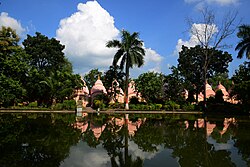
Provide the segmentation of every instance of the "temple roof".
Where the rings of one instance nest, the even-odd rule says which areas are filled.
[[[107,93],[106,89],[103,84],[101,80],[98,78],[98,79],[95,83],[91,90],[91,94],[99,92],[102,92],[106,94]]]

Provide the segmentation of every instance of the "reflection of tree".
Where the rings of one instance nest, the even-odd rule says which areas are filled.
[[[243,160],[246,161],[248,167],[249,165],[250,167],[250,144],[249,146],[250,139],[250,135],[249,130],[250,132],[250,126],[249,122],[246,123],[240,122],[238,124],[237,132],[234,138],[235,142],[234,146],[238,148],[239,152],[242,156]]]
[[[207,124],[205,120],[202,126],[198,126],[198,121],[196,125],[194,120],[188,122],[179,118],[173,117],[173,119],[159,119],[147,118],[147,121],[140,125],[134,135],[129,136],[127,124],[116,124],[112,121],[104,122],[106,127],[99,139],[100,144],[106,149],[111,161],[111,165],[114,167],[121,166],[143,166],[143,160],[139,157],[134,157],[128,154],[128,141],[131,140],[143,151],[148,152],[157,152],[160,145],[168,149],[172,150],[172,156],[177,159],[180,166],[235,166],[231,159],[231,152],[228,150],[217,150],[216,146],[207,142]],[[249,162],[250,152],[248,147],[249,138],[245,141],[243,137],[247,134],[250,127],[244,130],[241,129],[235,137],[235,128],[239,128],[233,124],[231,124],[225,132],[219,138],[218,142],[227,142],[233,134],[236,140],[236,144],[235,146],[239,148],[245,160]],[[217,129],[219,134],[224,129],[223,122],[224,119],[221,120],[221,125],[217,124],[216,128],[213,129],[215,134]]]
[[[61,161],[65,159],[68,155],[70,147],[78,142],[80,134],[79,131],[75,130],[67,123],[63,120],[57,119],[57,115],[54,115],[53,122],[50,114],[42,114],[34,116],[24,115],[14,115],[6,114],[0,116],[0,151],[0,164],[7,167],[16,166],[54,166],[59,166]]]
[[[234,165],[231,161],[230,156],[230,152],[226,151],[216,151],[212,144],[210,144],[207,142],[205,130],[204,128],[195,129],[194,130],[192,126],[185,130],[184,129],[174,125],[170,125],[166,127],[167,134],[166,132],[165,139],[166,143],[165,144],[166,147],[173,150],[173,151],[172,155],[178,159],[180,166],[234,166]]]
[[[128,133],[128,128],[127,124],[123,124],[122,127],[119,126],[114,123],[116,122],[109,122],[101,137],[101,138],[103,142],[103,147],[107,150],[108,154],[111,158],[111,163],[112,167],[119,167],[117,166],[124,167],[138,167],[143,166],[143,162],[140,157],[138,157],[134,160],[132,156],[128,154],[128,142],[129,138]],[[116,157],[118,157],[118,162],[116,161]],[[123,155],[124,152],[124,157]]]
[[[154,122],[148,121],[141,125],[140,127],[137,131],[137,132],[132,138],[132,139],[138,146],[138,147],[144,151],[149,152],[153,152],[158,151],[157,148],[158,145],[161,145],[164,141],[163,135],[164,133],[164,127],[159,125],[154,124]]]

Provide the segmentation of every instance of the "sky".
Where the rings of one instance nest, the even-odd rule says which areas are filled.
[[[218,25],[227,14],[229,12],[239,12],[234,25],[243,24],[250,24],[250,13],[249,8],[250,4],[250,0],[179,0],[175,1],[157,0],[153,1],[137,0],[138,1],[128,0],[124,1],[120,0],[111,1],[103,0],[92,1],[78,0],[0,0],[0,26],[9,26],[16,30],[23,41],[28,34],[33,36],[35,32],[39,32],[51,38],[55,38],[61,42],[65,47],[64,52],[66,57],[72,62],[73,66],[74,72],[83,75],[92,69],[97,68],[101,71],[106,71],[112,63],[113,56],[118,49],[112,48],[108,48],[105,46],[108,41],[115,39],[120,39],[120,31],[124,29],[132,33],[139,32],[140,38],[143,42],[146,53],[145,58],[145,64],[140,68],[133,68],[131,71],[131,76],[136,77],[142,73],[150,71],[161,72],[165,74],[171,73],[169,67],[178,65],[178,54],[183,44],[191,47],[198,43],[190,33],[190,28],[187,22],[189,18],[193,19],[197,25],[201,25],[201,16],[200,9],[206,7],[214,11]],[[233,61],[229,66],[229,76],[233,75],[238,66],[247,59],[237,59],[237,53],[234,49],[240,39],[236,38],[237,31],[223,42],[233,47],[224,49],[232,54]]]

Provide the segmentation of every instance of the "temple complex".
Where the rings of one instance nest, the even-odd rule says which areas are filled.
[[[216,92],[219,90],[221,90],[223,94],[223,97],[224,101],[236,104],[237,103],[239,102],[234,98],[230,98],[229,92],[226,89],[221,83],[220,81],[215,90],[215,92],[212,88],[212,86],[207,83],[206,84],[206,98],[215,97]],[[198,95],[198,102],[202,101],[204,100],[204,96],[202,92],[201,91]],[[183,94],[186,100],[188,97],[188,91],[185,89],[183,93]],[[196,99],[196,97],[194,94],[194,98]]]

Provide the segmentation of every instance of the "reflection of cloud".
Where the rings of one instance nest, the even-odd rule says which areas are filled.
[[[4,26],[6,27],[10,27],[15,30],[16,30],[16,32],[19,36],[23,36],[23,34],[25,31],[25,30],[22,26],[20,22],[13,18],[9,16],[8,17],[8,13],[2,12],[0,15],[0,27]]]
[[[110,159],[106,151],[101,146],[97,146],[97,148],[91,148],[85,143],[81,141],[75,146],[71,147],[70,151],[70,155],[62,162],[60,166],[63,167],[100,167],[107,166],[107,164],[110,160]]]
[[[156,146],[158,151],[156,152],[145,152],[143,151],[139,148],[137,147],[139,146],[132,141],[129,141],[129,151],[133,156],[133,157],[137,158],[135,157],[139,157],[143,160],[147,159],[151,159],[156,156],[156,155],[162,151],[163,151],[164,148],[161,146],[160,145]]]
[[[78,11],[70,16],[61,20],[59,27],[56,33],[56,37],[65,47],[64,53],[68,56],[70,60],[73,64],[75,72],[79,73],[83,73],[90,70],[94,68],[103,69],[107,69],[112,63],[113,57],[117,50],[113,48],[106,48],[106,42],[115,39],[119,39],[119,33],[118,29],[114,26],[114,18],[104,9],[100,5],[97,1],[89,1],[84,4],[80,2],[77,7]],[[157,67],[162,57],[150,48],[145,48],[146,52],[144,70],[145,72],[148,69]]]

